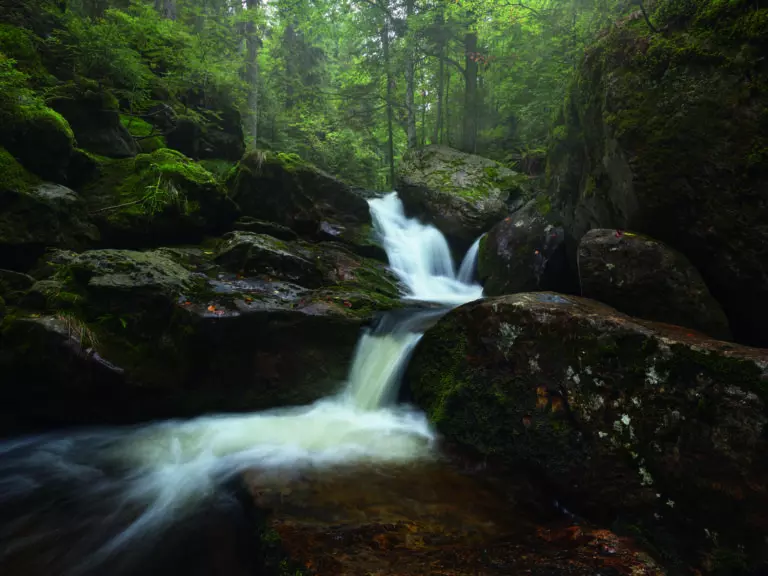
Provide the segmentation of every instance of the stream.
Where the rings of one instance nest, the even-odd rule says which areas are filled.
[[[551,506],[533,522],[529,502],[526,483],[498,482],[474,466],[446,456],[423,413],[397,402],[400,380],[412,351],[427,328],[453,307],[482,297],[482,287],[471,282],[479,243],[473,245],[457,273],[447,242],[440,232],[405,216],[397,193],[369,201],[374,222],[394,271],[407,289],[404,299],[436,304],[386,314],[360,337],[347,382],[337,394],[310,405],[251,414],[207,416],[188,421],[171,421],[127,429],[86,430],[10,440],[0,445],[0,571],[4,576],[124,574],[251,574],[231,561],[255,545],[231,526],[241,507],[229,486],[245,479],[247,495],[261,509],[271,509],[269,534],[279,538],[293,559],[317,574],[510,574],[544,562],[577,564],[584,555],[585,574],[594,568],[594,554],[604,547],[618,559],[619,541],[604,542],[584,528],[573,534],[570,519]]]

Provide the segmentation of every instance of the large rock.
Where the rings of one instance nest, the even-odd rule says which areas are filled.
[[[768,262],[762,249],[768,242],[768,160],[764,137],[768,104],[768,73],[762,63],[765,37],[768,33],[768,8],[756,8],[744,2],[728,3],[705,0],[680,5],[659,1],[656,14],[650,14],[657,28],[665,28],[664,34],[652,34],[641,18],[615,27],[587,51],[553,131],[547,170],[555,206],[559,208],[575,252],[576,241],[590,228],[617,228],[645,233],[684,253],[702,275],[714,297],[722,304],[737,341],[768,346]]]
[[[85,204],[75,192],[61,185],[41,182],[22,168],[6,151],[0,148],[0,172],[2,176],[0,183],[0,267],[21,270],[29,268],[48,247],[80,249],[99,239],[98,230],[89,220]]]
[[[454,249],[462,253],[481,235],[523,203],[521,186],[526,182],[527,178],[491,160],[440,146],[429,146],[422,149],[410,151],[404,158],[399,168],[398,191],[408,213],[433,224],[448,238]]]
[[[478,273],[486,295],[491,296],[539,290],[552,290],[560,292],[573,292],[577,287],[576,275],[569,264],[564,241],[565,235],[562,227],[551,223],[545,215],[537,202],[532,201],[523,208],[515,212],[493,227],[481,240],[478,261]]]
[[[301,235],[314,239],[332,239],[349,244],[364,256],[383,257],[382,251],[373,237],[368,203],[363,196],[344,183],[306,163],[293,154],[254,152],[241,159],[233,185],[232,196],[242,209],[244,215],[281,224],[292,229]]]
[[[284,244],[280,253],[252,259],[243,274],[230,272],[216,264],[216,251],[200,248],[166,248],[143,252],[124,250],[92,250],[79,254],[63,251],[53,253],[36,272],[40,279],[21,300],[13,318],[6,319],[0,369],[4,375],[0,395],[0,406],[11,406],[17,420],[33,426],[113,424],[172,417],[187,417],[215,411],[244,411],[308,403],[337,391],[344,382],[361,328],[378,311],[398,306],[396,282],[379,262],[360,258],[340,245]],[[223,242],[218,260],[239,272],[241,262],[226,253],[249,249],[274,250],[280,241],[247,233],[235,233],[240,249]],[[121,375],[83,370],[82,378],[72,378],[72,372],[89,365],[94,355]],[[73,348],[54,326],[64,319],[85,353]],[[34,399],[42,396],[67,399],[63,413],[58,402],[41,404]],[[283,259],[303,259],[302,267],[283,266]],[[23,384],[30,379],[40,383],[34,387]],[[312,287],[295,284],[288,279],[304,282]],[[100,392],[89,396],[95,386]]]
[[[731,338],[727,319],[721,308],[711,295],[699,273],[682,254],[651,238],[624,231],[598,229],[589,231],[579,243],[578,262],[582,296],[603,302],[633,316],[692,328],[719,339],[727,340]]]
[[[66,119],[71,127],[79,147],[99,155],[117,158],[134,157],[139,151],[139,147],[129,132],[121,123],[117,100],[106,92],[96,90],[78,90],[72,89],[65,95],[60,95],[50,100],[49,105]]]
[[[415,399],[447,438],[520,470],[527,469],[550,488],[552,496],[572,511],[600,521],[633,526],[670,558],[691,558],[701,566],[730,572],[732,567],[711,565],[716,561],[738,560],[744,568],[755,568],[765,560],[768,525],[768,468],[764,455],[768,448],[766,394],[768,352],[710,340],[676,327],[635,320],[595,301],[543,292],[513,295],[471,303],[449,313],[427,332],[415,350],[407,375]]]
[[[95,178],[83,188],[83,194],[101,232],[105,245],[113,247],[137,248],[156,246],[166,243],[197,243],[207,235],[214,235],[230,229],[238,214],[238,209],[216,178],[202,166],[174,150],[160,149],[150,154],[141,154],[134,159],[97,161]]]
[[[66,120],[58,113],[50,108],[38,104],[30,105],[21,105],[15,102],[8,101],[6,95],[0,95],[0,147],[4,147],[27,169],[43,179],[63,184],[67,183],[67,171],[74,148],[74,134]]]
[[[244,137],[240,115],[236,110],[230,108],[218,116],[207,121],[202,117],[197,119],[189,118],[180,118],[176,120],[173,128],[167,135],[167,141],[169,146],[180,151],[191,158],[200,159],[224,159],[234,161],[240,160],[245,150]]]

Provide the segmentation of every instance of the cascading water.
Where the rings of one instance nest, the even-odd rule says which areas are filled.
[[[309,406],[245,415],[207,416],[186,422],[170,421],[130,430],[95,431],[21,439],[0,444],[0,544],[0,569],[5,558],[32,544],[38,546],[61,537],[60,532],[33,534],[38,516],[52,515],[51,496],[66,494],[66,505],[89,508],[90,516],[79,522],[77,515],[67,519],[69,532],[95,533],[67,546],[71,559],[62,560],[71,574],[87,574],[107,558],[158,535],[160,530],[194,512],[202,503],[214,497],[219,486],[246,470],[256,469],[271,473],[294,473],[304,468],[372,462],[407,462],[431,457],[435,437],[422,413],[394,404],[400,377],[413,350],[428,324],[453,306],[482,297],[482,288],[470,282],[476,264],[477,244],[468,252],[457,276],[446,240],[436,229],[407,218],[396,192],[369,202],[373,219],[394,271],[408,290],[405,299],[437,303],[443,306],[403,315],[386,314],[375,330],[367,330],[360,338],[346,386],[340,394]],[[119,512],[132,510],[129,523]],[[88,532],[95,518],[102,523]]]

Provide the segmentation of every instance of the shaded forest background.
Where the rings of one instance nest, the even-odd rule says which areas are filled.
[[[31,102],[62,91],[61,80],[81,86],[91,83],[116,97],[126,125],[145,149],[164,146],[164,134],[146,122],[146,114],[160,114],[168,106],[194,130],[196,123],[242,124],[249,147],[295,153],[355,185],[378,189],[392,189],[396,163],[409,148],[438,143],[487,156],[531,175],[541,171],[551,116],[560,108],[571,77],[587,44],[607,28],[640,18],[647,8],[636,0],[423,0],[61,0],[57,2],[4,0],[0,30],[0,91],[5,99]]]

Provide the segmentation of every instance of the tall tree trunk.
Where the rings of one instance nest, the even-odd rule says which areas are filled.
[[[413,33],[410,29],[414,10],[414,0],[406,0],[406,22],[409,27],[409,31],[406,40],[405,72],[406,80],[407,139],[407,148],[412,149],[417,148],[416,110],[415,107],[415,62],[414,47],[415,41]]]
[[[396,189],[396,184],[394,154],[393,125],[393,110],[392,105],[393,81],[390,58],[389,23],[386,12],[383,18],[383,22],[381,35],[384,60],[386,71],[386,102],[387,118],[388,140],[388,158],[390,170],[390,185],[391,189]]]
[[[155,8],[158,13],[164,18],[172,20],[176,20],[176,8],[174,0],[155,0]]]
[[[436,120],[434,128],[433,141],[434,144],[442,143],[443,104],[444,82],[444,70],[445,64],[443,59],[444,47],[441,46],[438,76],[437,103],[436,110]]]
[[[449,147],[452,146],[451,133],[450,99],[451,70],[449,68],[446,81],[445,106],[445,137],[444,139],[447,143]]]
[[[245,120],[246,124],[245,129],[246,133],[252,140],[255,147],[257,144],[258,133],[259,89],[259,68],[258,64],[259,40],[256,27],[256,11],[259,7],[261,0],[246,0],[246,7],[250,13],[246,29],[246,80],[248,87],[248,108]]]
[[[477,123],[477,77],[478,73],[477,52],[477,44],[478,38],[476,33],[470,32],[465,35],[464,43],[465,47],[465,81],[466,85],[465,90],[465,96],[462,139],[462,150],[469,153],[474,153],[476,149]]]

